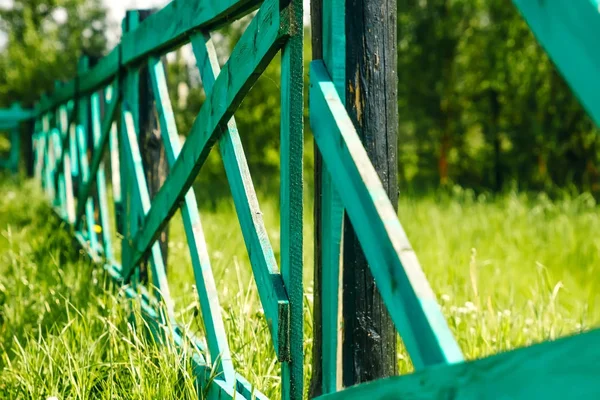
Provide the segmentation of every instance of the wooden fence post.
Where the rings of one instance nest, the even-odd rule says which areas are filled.
[[[398,123],[397,100],[397,19],[396,0],[346,0],[346,108],[394,207],[398,205],[397,166],[397,131]],[[346,216],[344,223],[343,258],[343,385],[347,386],[397,374],[397,334],[392,321],[375,285],[373,277],[350,222]]]
[[[139,142],[140,150],[150,197],[152,199],[159,190],[166,178],[169,170],[159,124],[158,119],[153,92],[147,65],[143,65],[139,71]],[[168,270],[167,258],[168,252],[168,224],[164,229],[159,237],[159,241],[165,269]],[[152,14],[155,10],[137,10],[139,14],[140,22]]]
[[[323,378],[322,365],[322,353],[323,349],[322,336],[322,304],[321,300],[322,286],[321,280],[322,268],[322,260],[321,237],[322,221],[321,217],[322,209],[321,204],[322,198],[321,179],[323,167],[322,166],[322,158],[316,142],[313,137],[314,159],[314,209],[313,213],[314,223],[314,275],[313,298],[313,322],[312,373],[309,388],[309,398],[319,397],[322,393]],[[323,0],[311,0],[310,6],[311,24],[312,60],[323,59],[322,36],[322,14]]]

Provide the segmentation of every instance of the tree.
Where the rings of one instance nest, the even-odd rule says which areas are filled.
[[[6,106],[17,100],[29,108],[39,99],[42,93],[52,91],[55,81],[72,79],[76,74],[78,58],[82,55],[100,56],[105,52],[106,46],[105,32],[107,28],[106,11],[100,0],[15,0],[10,7],[0,9],[0,30],[7,35],[8,41],[6,47],[0,56],[0,107]]]

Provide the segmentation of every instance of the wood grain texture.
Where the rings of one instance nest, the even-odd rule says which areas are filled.
[[[260,299],[262,304],[277,356],[280,361],[289,359],[289,332],[288,328],[289,314],[289,302],[271,244],[269,240],[252,180],[235,121],[233,116],[228,122],[219,140],[219,148],[239,221],[256,282]],[[217,55],[211,40],[207,34],[199,34],[192,37],[192,47],[201,76],[205,92],[209,95],[213,92],[217,78],[221,72],[218,62]]]
[[[235,373],[221,313],[221,308],[218,297],[218,292],[212,270],[210,260],[194,191],[190,189],[186,194],[181,210],[181,214],[190,252],[191,259],[202,315],[208,347],[212,362],[216,362],[216,370],[224,381],[231,385],[235,383]],[[162,62],[156,58],[149,60],[149,71],[154,95],[156,99],[157,110],[168,164],[172,166],[179,155],[181,150],[180,141],[170,100],[167,86],[165,73]]]
[[[289,14],[293,33],[283,48],[281,55],[280,169],[280,244],[281,272],[290,303],[289,328],[290,360],[282,364],[282,399],[302,400],[304,391],[303,358],[303,327],[304,323],[303,312],[304,297],[303,292],[303,146],[304,142],[303,127],[303,0],[292,0],[282,12]]]
[[[416,400],[437,399],[473,400],[500,399],[526,400],[533,399],[594,399],[600,397],[600,370],[598,361],[600,354],[597,344],[600,339],[600,330],[595,330],[590,332],[503,353],[475,361],[430,367],[409,375],[392,377],[356,386],[337,393],[318,398],[328,400],[342,399],[347,400],[370,399],[375,400],[408,399]]]
[[[132,241],[134,250],[127,265],[135,264],[141,260],[162,229],[168,222],[182,201],[222,130],[249,89],[268,64],[287,37],[287,31],[281,29],[278,4],[277,0],[270,0],[265,2],[244,33],[216,81],[212,93],[208,96],[192,126],[191,131],[182,149],[180,156],[175,163],[167,180],[153,201],[153,205],[140,230]]]
[[[600,81],[596,78],[600,72],[600,56],[598,55],[596,38],[600,36],[600,14],[597,0],[583,0],[567,2],[560,0],[512,0],[515,4],[529,25],[537,39],[546,51],[598,127],[600,124]]]
[[[338,192],[344,193],[342,200],[362,246],[381,295],[406,346],[416,369],[439,363],[452,363],[462,361],[462,354],[446,323],[431,289],[392,206],[334,86],[322,62],[314,60],[311,64],[311,126],[322,153],[325,165],[332,175],[333,181]]]

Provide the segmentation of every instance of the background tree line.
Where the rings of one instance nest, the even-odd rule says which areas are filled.
[[[480,190],[498,191],[515,184],[521,189],[550,191],[556,188],[571,187],[596,193],[600,191],[598,132],[513,5],[503,0],[398,0],[398,36],[399,178],[403,189],[426,190],[443,185],[455,184]],[[55,80],[66,80],[74,76],[78,57],[83,54],[98,55],[107,53],[106,31],[112,29],[100,0],[15,0],[10,7],[0,8],[0,28],[8,40],[0,55],[0,107],[6,107],[16,100],[30,107],[42,93],[51,91]],[[279,64],[277,59],[264,73],[235,114],[254,178],[260,184],[274,183],[279,162]],[[183,50],[169,57],[168,72],[169,87],[180,133],[186,135],[204,99],[204,94],[197,71]],[[223,63],[250,19],[246,18],[231,26],[224,28],[215,34]],[[202,180],[220,179],[223,174],[219,157],[211,157],[203,170]],[[305,41],[307,63],[310,57],[310,39]]]

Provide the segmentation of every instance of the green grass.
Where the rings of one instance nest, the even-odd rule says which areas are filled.
[[[470,359],[584,330],[597,325],[600,319],[600,276],[593,268],[600,263],[600,213],[591,197],[583,195],[553,202],[543,196],[508,194],[496,198],[476,197],[468,191],[457,190],[451,194],[401,200],[399,215],[464,353]],[[131,317],[139,319],[139,313],[108,280],[100,268],[93,265],[75,248],[66,228],[58,223],[32,183],[3,182],[0,189],[0,398],[60,398],[95,399],[198,398],[187,361],[190,349],[178,354],[171,342],[159,349],[131,323]],[[225,201],[201,211],[236,370],[274,399],[279,395],[279,371],[262,314],[243,241],[231,202]],[[170,224],[169,278],[180,321],[193,330],[202,332],[191,268],[179,215]],[[310,375],[312,251],[312,224],[309,217],[305,225],[306,310],[305,339],[307,380]],[[264,196],[260,201],[268,232],[278,256],[278,213],[275,201]],[[412,370],[406,354],[401,350],[398,360],[403,373]]]

